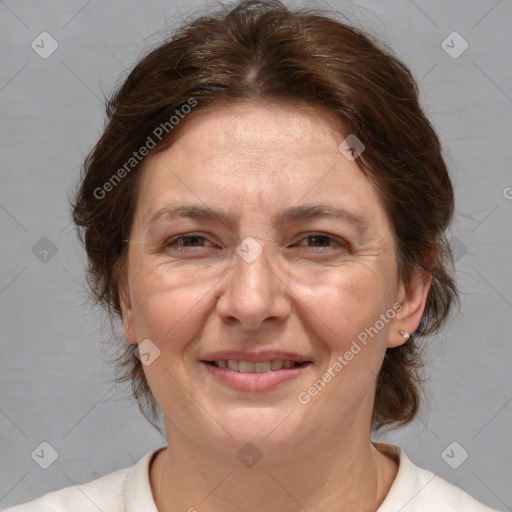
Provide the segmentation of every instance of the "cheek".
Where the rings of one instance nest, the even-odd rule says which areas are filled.
[[[198,327],[197,316],[201,315],[206,306],[208,291],[213,286],[208,280],[198,279],[184,279],[183,273],[178,269],[170,269],[160,266],[150,269],[141,266],[133,272],[134,278],[130,286],[132,293],[132,299],[137,339],[150,338],[161,350],[178,346],[181,339],[186,340]],[[169,339],[173,340],[172,344],[166,343]]]
[[[308,314],[306,324],[311,328],[314,341],[313,349],[317,355],[322,354],[318,375],[297,397],[300,404],[309,403],[310,410],[322,415],[326,423],[332,422],[336,425],[345,418],[354,416],[361,403],[372,400],[376,378],[379,372],[385,352],[387,335],[390,321],[394,316],[392,288],[385,277],[386,273],[371,271],[367,266],[361,266],[350,271],[333,273],[330,277],[328,284],[310,289],[304,289],[301,297],[304,301],[304,315]],[[338,404],[338,406],[325,411],[325,403]],[[387,312],[389,316],[383,322],[380,317]]]
[[[391,307],[392,297],[391,289],[384,279],[385,273],[378,271],[370,266],[359,264],[354,264],[345,268],[330,269],[324,273],[322,280],[308,285],[298,285],[292,288],[304,306],[305,313],[309,308],[309,316],[316,326],[318,332],[324,335],[319,337],[329,342],[333,347],[338,346],[342,348],[366,328],[374,324],[381,314]]]

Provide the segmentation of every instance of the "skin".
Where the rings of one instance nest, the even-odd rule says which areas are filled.
[[[429,275],[420,275],[406,287],[398,278],[393,231],[378,194],[355,162],[348,159],[337,149],[345,137],[329,114],[305,107],[261,102],[215,107],[193,113],[182,124],[173,145],[146,160],[130,238],[126,279],[120,290],[125,338],[132,345],[149,338],[161,353],[144,371],[151,389],[164,414],[168,448],[157,454],[148,475],[159,512],[193,510],[215,512],[375,511],[386,496],[398,470],[397,462],[371,443],[371,419],[376,379],[386,348],[404,344],[400,328],[412,334],[419,324],[430,284]],[[258,351],[269,349],[289,350],[306,356],[314,363],[295,379],[264,391],[235,391],[210,375],[199,361],[206,352],[227,349]],[[402,304],[399,313],[305,406],[296,399],[325,373],[365,328],[372,326],[395,303]],[[329,204],[350,210],[366,220],[366,229],[339,217],[306,219],[280,224],[275,221],[287,206],[305,205]],[[233,216],[232,224],[205,219],[161,218],[148,230],[148,221],[154,213],[169,203],[209,205]],[[250,264],[238,256],[234,248],[251,235],[264,251]],[[252,467],[243,466],[236,455],[247,442],[254,444],[263,457]],[[165,246],[170,238],[192,232],[206,239],[188,239],[180,246]],[[331,235],[332,239],[307,238],[312,234]]]

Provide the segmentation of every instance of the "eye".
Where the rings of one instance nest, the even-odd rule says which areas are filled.
[[[208,247],[205,242],[209,243],[206,237],[197,234],[191,233],[177,236],[170,238],[165,244],[165,249],[173,249],[180,250],[194,248],[204,247]]]
[[[175,236],[165,241],[164,249],[171,251],[190,251],[195,252],[201,248],[214,248],[215,246],[203,235],[190,233]],[[319,233],[312,233],[302,238],[294,245],[303,248],[310,248],[320,252],[331,249],[342,249],[347,248],[347,243],[337,237]]]
[[[311,245],[306,245],[311,248],[323,250],[333,248],[346,248],[347,244],[343,241],[336,237],[330,236],[330,235],[314,233],[302,238],[299,242],[311,242]],[[305,246],[301,243],[297,244],[302,247]]]

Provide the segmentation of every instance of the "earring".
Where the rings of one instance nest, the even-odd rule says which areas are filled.
[[[410,336],[408,332],[404,330],[400,330],[400,333],[406,341],[407,340],[411,337]]]

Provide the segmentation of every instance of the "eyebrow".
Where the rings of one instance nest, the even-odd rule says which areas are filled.
[[[355,225],[364,231],[368,228],[369,223],[366,218],[352,210],[331,205],[325,204],[318,204],[316,205],[303,205],[286,208],[281,215],[274,219],[273,224],[280,224],[293,222],[304,220],[330,217],[344,220]],[[183,205],[167,205],[162,208],[152,215],[147,224],[149,230],[156,222],[162,218],[173,218],[177,217],[218,221],[227,225],[233,225],[236,219],[220,210],[204,205],[187,204]]]

